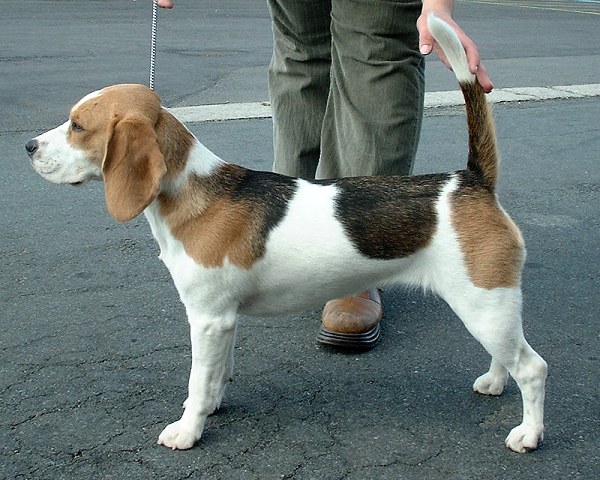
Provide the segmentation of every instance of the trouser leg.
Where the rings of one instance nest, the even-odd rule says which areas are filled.
[[[332,61],[329,97],[323,121],[320,162],[316,174],[317,178],[333,178],[345,176],[405,174],[411,173],[420,133],[424,94],[424,60],[418,50],[417,18],[421,10],[421,1],[396,1],[332,0]]]
[[[273,29],[273,53],[268,76],[274,127],[274,171],[283,174],[307,178],[314,178],[320,155],[321,127],[326,107],[329,89],[331,52],[330,19],[331,0],[268,0]]]

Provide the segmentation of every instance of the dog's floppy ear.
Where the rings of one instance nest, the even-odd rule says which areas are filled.
[[[159,192],[161,180],[166,171],[166,167],[163,156],[159,148],[154,127],[147,118],[141,117],[127,117],[113,124],[112,133],[109,138],[102,167],[105,186],[105,195],[108,211],[115,219],[122,222],[130,220],[139,214],[155,199]]]

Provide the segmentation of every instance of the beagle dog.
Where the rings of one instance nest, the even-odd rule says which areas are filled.
[[[278,314],[321,306],[328,300],[393,282],[422,287],[442,297],[491,356],[490,370],[475,380],[473,390],[486,395],[501,395],[510,373],[522,391],[523,421],[509,433],[505,444],[517,453],[535,449],[543,437],[543,411],[547,365],[524,339],[521,315],[521,276],[525,255],[524,243],[517,227],[501,207],[495,194],[498,172],[498,157],[493,119],[483,91],[469,70],[465,52],[455,33],[443,21],[430,16],[430,28],[451,63],[465,97],[470,151],[466,170],[417,176],[365,177],[324,180],[304,180],[227,164],[207,149],[165,108],[156,94],[142,85],[115,85],[87,95],[72,108],[68,122],[27,142],[26,149],[36,172],[51,182],[78,185],[93,179],[104,181],[107,210],[117,221],[128,221],[143,212],[159,245],[161,259],[169,269],[187,313],[191,335],[192,361],[188,394],[182,418],[166,427],[157,442],[173,449],[189,449],[200,439],[207,417],[219,407],[232,376],[237,312],[262,315]]]

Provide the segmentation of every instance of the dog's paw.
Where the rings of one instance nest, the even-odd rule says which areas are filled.
[[[507,383],[508,378],[492,374],[489,372],[476,379],[473,385],[473,390],[478,393],[486,395],[495,395],[493,396],[501,395]]]
[[[201,438],[202,429],[194,428],[190,428],[189,423],[180,420],[167,426],[160,435],[157,443],[161,445],[165,446],[174,450],[182,450],[189,449]]]
[[[524,453],[536,449],[543,439],[543,429],[537,429],[529,425],[522,424],[512,429],[505,441],[506,446],[517,453]]]

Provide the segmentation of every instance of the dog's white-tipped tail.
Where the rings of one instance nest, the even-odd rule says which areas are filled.
[[[478,176],[483,184],[492,191],[495,189],[498,176],[499,157],[497,149],[495,129],[492,115],[483,89],[476,80],[476,76],[469,70],[468,60],[463,46],[455,31],[445,22],[430,13],[427,19],[429,30],[446,56],[459,82],[464,97],[467,114],[469,145],[469,152],[467,170]]]
[[[433,14],[429,14],[427,20],[429,29],[434,38],[441,47],[457,78],[460,83],[475,83],[475,75],[469,69],[468,60],[464,49],[455,31],[445,22],[437,17]]]

